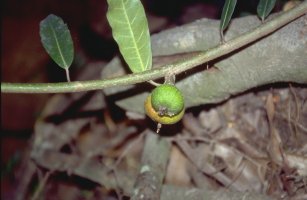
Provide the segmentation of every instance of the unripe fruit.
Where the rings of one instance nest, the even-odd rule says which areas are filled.
[[[181,112],[184,108],[184,99],[182,95],[180,90],[175,87],[174,85],[168,84],[164,84],[157,87],[152,91],[151,96],[151,103],[154,109],[161,115],[171,116],[176,115]]]
[[[145,102],[145,111],[148,116],[153,120],[161,124],[173,124],[177,122],[183,117],[184,113],[184,101],[183,97],[181,93],[175,86],[169,84],[165,84],[160,86],[159,86],[153,90],[153,91],[147,98]]]

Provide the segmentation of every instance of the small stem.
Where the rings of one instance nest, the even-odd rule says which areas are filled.
[[[157,69],[148,70],[140,73],[129,74],[124,76],[101,80],[83,81],[79,81],[67,83],[38,83],[34,84],[20,83],[1,83],[1,92],[6,93],[63,93],[78,92],[102,89],[108,87],[130,85],[163,77],[171,72],[174,74],[178,74],[202,64],[227,54],[257,40],[273,32],[297,18],[303,15],[307,12],[307,0],[296,6],[296,7],[265,23],[256,28],[241,35],[231,40],[224,44],[222,44],[195,55],[188,59],[183,60],[170,64],[169,64]]]
[[[65,68],[66,77],[68,82],[71,82],[70,78],[69,69],[67,68]]]
[[[47,181],[52,173],[54,172],[52,171],[48,171],[43,178],[43,180],[41,180],[38,187],[32,197],[31,200],[35,200],[39,198],[39,196],[44,188],[45,184],[46,186]]]
[[[221,44],[224,44],[225,42],[224,34],[222,28],[220,31]]]
[[[152,80],[151,80],[147,81],[147,82],[154,86],[156,86],[156,87],[161,85],[161,84],[156,82]]]
[[[165,80],[164,84],[169,84],[174,85],[176,80],[176,78],[175,74],[170,74],[165,76]]]
[[[163,124],[159,123],[158,122],[157,127],[156,133],[158,134],[160,131],[162,127],[162,125]]]

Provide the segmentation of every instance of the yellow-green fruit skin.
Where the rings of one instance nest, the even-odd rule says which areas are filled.
[[[182,95],[180,90],[173,85],[169,84],[164,84],[157,87],[152,91],[151,96],[151,104],[154,109],[155,110],[161,115],[173,116],[179,114],[184,108],[184,99]]]
[[[161,124],[174,124],[181,120],[182,116],[183,118],[184,112],[186,110],[182,109],[178,114],[172,116],[164,115],[163,116],[159,115],[157,111],[152,107],[151,100],[151,96],[153,95],[149,95],[146,99],[145,104],[145,111],[146,113],[152,120]]]

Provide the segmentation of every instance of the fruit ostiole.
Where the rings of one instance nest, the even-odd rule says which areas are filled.
[[[181,92],[174,84],[174,78],[171,82],[167,77],[165,83],[156,87],[146,99],[145,102],[145,111],[148,116],[154,121],[158,123],[157,134],[163,124],[172,124],[176,123],[183,117],[185,109],[184,108],[184,98]]]

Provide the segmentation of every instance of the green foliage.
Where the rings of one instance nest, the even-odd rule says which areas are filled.
[[[74,55],[73,41],[71,37],[70,32],[67,26],[60,17],[50,14],[45,19],[40,22],[40,33],[41,41],[45,49],[50,56],[61,68],[68,69],[72,63]]]
[[[113,36],[115,40],[118,44],[120,51],[123,57],[127,63],[133,73],[140,72],[148,70],[152,67],[152,56],[150,40],[150,36],[146,17],[145,12],[140,0],[130,0],[126,1],[122,0],[108,0],[108,4],[109,6],[107,14],[107,18],[112,29]]]
[[[225,4],[224,5],[221,17],[220,26],[220,33],[223,43],[224,41],[224,37],[223,32],[227,27],[229,24],[231,18],[233,14],[237,1],[238,0],[226,0]]]
[[[266,17],[267,17],[274,7],[276,2],[276,0],[260,0],[257,7],[257,13],[259,17],[260,17],[263,22]]]

